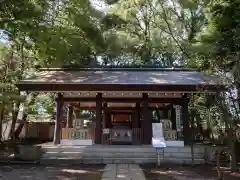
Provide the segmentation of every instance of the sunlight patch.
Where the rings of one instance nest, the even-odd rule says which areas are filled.
[[[122,174],[118,174],[117,177],[120,178],[125,178],[128,177]]]
[[[183,173],[182,172],[170,170],[171,171],[154,171],[154,173],[163,174],[169,174],[182,175]]]
[[[63,169],[60,171],[64,172],[73,173],[84,174],[82,173],[87,173],[89,172],[85,170],[81,170],[69,169]]]

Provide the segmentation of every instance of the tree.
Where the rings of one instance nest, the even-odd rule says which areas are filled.
[[[234,89],[237,89],[239,96],[239,51],[240,37],[239,30],[240,24],[239,20],[240,16],[240,1],[229,1],[231,0],[223,1],[219,1],[212,1],[208,5],[206,9],[206,19],[207,23],[205,28],[203,32],[195,39],[199,42],[195,44],[195,48],[198,48],[199,53],[197,55],[204,58],[204,69],[210,73],[214,73],[219,75],[221,77],[225,77],[223,82],[227,84],[226,88],[228,89],[227,93],[217,93],[216,103],[222,112],[225,119],[228,136],[228,141],[231,152],[232,160],[231,166],[234,171],[236,168],[236,164],[235,149],[234,145],[236,141],[235,132],[236,124],[240,122],[239,112],[239,102],[237,102],[237,98],[233,92]]]
[[[50,67],[59,67],[69,65],[74,65],[87,66],[92,63],[96,63],[96,57],[100,52],[101,54],[104,41],[102,37],[100,23],[100,18],[102,17],[102,13],[93,8],[89,0],[85,0],[79,1],[75,0],[65,1],[58,0],[49,2],[49,11],[41,31],[38,31],[36,35],[33,37],[35,45],[36,51],[42,61],[40,61],[38,65]]]
[[[188,0],[180,1],[173,0],[169,1],[139,0],[135,0],[125,1],[120,0],[116,1],[110,1],[111,6],[104,22],[110,30],[111,33],[113,31],[118,42],[124,41],[124,46],[120,43],[118,44],[125,53],[131,54],[132,59],[136,58],[138,62],[145,64],[152,64],[166,66],[184,65],[186,61],[192,55],[186,53],[189,49],[189,44],[191,44],[196,34],[202,29],[204,22],[204,16],[203,9],[206,1],[201,1],[197,2]]]

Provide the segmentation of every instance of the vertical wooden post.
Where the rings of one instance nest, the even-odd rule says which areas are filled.
[[[136,127],[139,128],[140,126],[140,114],[141,108],[140,110],[141,106],[140,108],[140,103],[136,103],[136,118],[135,116],[136,120]]]
[[[164,108],[163,110],[163,114],[164,118],[168,119],[169,118],[168,115],[169,110]]]
[[[68,108],[67,117],[67,128],[73,128],[73,106],[69,106]]]
[[[139,128],[140,122],[140,104],[138,103],[136,103],[136,106],[132,113],[132,127],[135,128]]]
[[[111,118],[109,110],[107,110],[103,113],[105,113],[106,123],[106,128],[111,128]]]
[[[101,144],[101,131],[102,115],[102,93],[98,93],[96,97],[96,121],[95,136],[95,144]]]
[[[55,126],[54,135],[53,144],[56,145],[60,144],[61,131],[61,127],[62,111],[64,102],[63,99],[63,95],[60,93],[58,93],[58,96],[56,100],[57,102],[57,110],[56,119]]]
[[[191,133],[189,119],[189,115],[188,106],[189,100],[185,94],[183,97],[182,110],[182,114],[183,128],[184,144],[186,145],[190,145],[191,143]]]
[[[144,120],[143,125],[144,138],[143,143],[147,145],[147,144],[151,144],[152,132],[152,120],[150,114],[150,112],[148,106],[148,95],[147,93],[143,93],[143,122]]]
[[[175,130],[176,130],[176,111],[175,113],[176,109],[175,111],[174,105],[172,105],[171,111],[171,115],[172,129]]]
[[[102,122],[103,120],[102,126],[103,128],[107,128],[108,124],[108,122],[107,119],[108,121],[107,114],[108,116],[107,110],[108,112],[107,107],[107,103],[104,103],[103,106],[103,111]]]

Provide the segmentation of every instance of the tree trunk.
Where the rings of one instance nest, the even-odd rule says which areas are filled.
[[[222,150],[217,150],[216,155],[216,163],[217,167],[218,179],[220,180],[224,180],[223,171],[222,173],[221,168],[220,159]]]
[[[195,163],[194,154],[194,142],[195,138],[194,133],[194,115],[196,114],[192,114],[191,117],[191,138],[192,136],[191,141],[191,155],[192,165],[193,167]]]
[[[0,142],[2,142],[2,125],[4,118],[4,103],[2,103],[0,107]]]
[[[14,108],[13,106],[12,110],[13,108],[12,113],[12,121],[10,131],[8,137],[11,138],[13,144],[14,142],[15,144],[15,126],[17,121],[19,110],[20,102],[18,101],[15,105],[16,107]],[[14,106],[14,103],[11,105]]]
[[[228,142],[230,150],[230,165],[231,171],[236,171],[237,169],[237,165],[236,154],[235,150],[236,136],[235,128],[232,126],[230,126],[228,130],[228,138],[229,136],[228,140],[229,138]]]
[[[21,132],[27,119],[27,115],[25,114],[24,114],[21,122],[20,123],[20,124],[16,130],[14,134],[15,138],[17,138],[18,139]]]

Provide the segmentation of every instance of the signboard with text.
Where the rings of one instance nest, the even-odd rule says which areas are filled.
[[[175,106],[176,116],[176,128],[177,132],[180,132],[181,130],[181,119],[180,106],[178,105]]]
[[[162,123],[152,123],[152,128],[153,136],[154,138],[163,137],[163,127]]]

